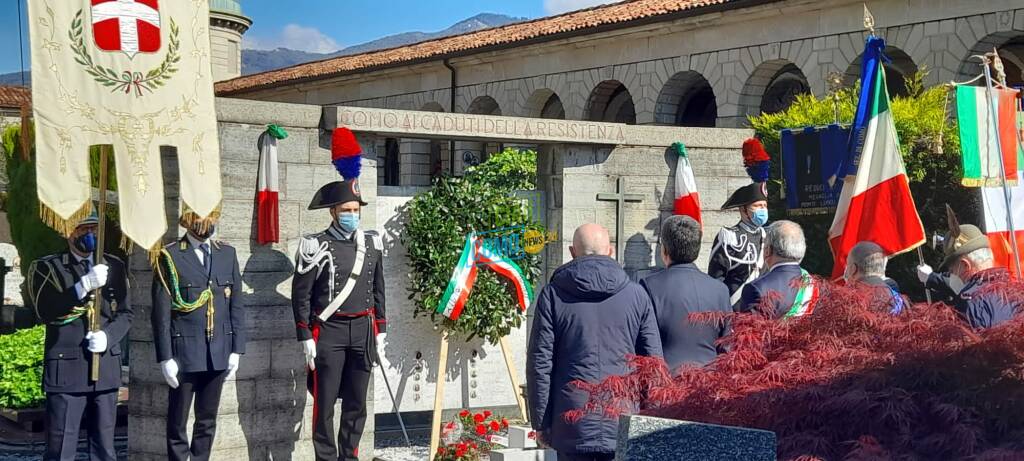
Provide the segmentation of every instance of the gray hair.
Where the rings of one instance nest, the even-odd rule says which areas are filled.
[[[661,228],[661,241],[666,253],[673,264],[688,264],[697,259],[701,247],[702,233],[700,224],[690,216],[680,215],[674,215],[665,219]]]
[[[994,262],[994,256],[990,248],[980,248],[965,255],[962,258],[970,261],[974,266],[982,265]]]
[[[800,225],[794,222],[786,220],[781,220],[775,222],[769,226],[766,231],[766,246],[771,248],[772,254],[779,258],[797,262],[802,261],[806,251],[806,243],[803,231]]]
[[[869,241],[864,241],[855,245],[849,252],[848,259],[853,265],[866,275],[884,277],[888,259],[885,255],[883,249],[876,243]]]

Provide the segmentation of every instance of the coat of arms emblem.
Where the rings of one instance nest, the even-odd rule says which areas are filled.
[[[100,50],[113,52],[122,51],[131,59],[138,53],[153,53],[159,51],[161,44],[160,16],[158,0],[91,0],[91,19],[95,43]]]

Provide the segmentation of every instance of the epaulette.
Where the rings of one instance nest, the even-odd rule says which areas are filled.
[[[368,237],[370,237],[370,240],[374,249],[382,251],[384,248],[382,237],[377,231],[373,230],[368,230],[363,233]]]

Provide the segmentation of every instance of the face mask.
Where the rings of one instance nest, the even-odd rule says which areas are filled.
[[[843,279],[848,283],[852,283],[853,281],[852,277],[853,275],[853,271],[851,271],[849,264],[844,272]]]
[[[75,239],[74,244],[76,249],[83,253],[90,253],[96,250],[96,234],[93,232],[88,232],[81,235]]]
[[[200,229],[198,227],[191,229],[194,236],[201,240],[206,240],[210,238],[214,234],[215,230],[215,225],[211,224],[207,227],[206,232],[200,232]]]
[[[751,223],[758,227],[763,227],[768,221],[768,210],[764,208],[759,209],[755,210],[751,213]]]
[[[338,214],[337,221],[342,230],[349,233],[353,232],[358,228],[359,224],[359,215],[356,213],[345,212]]]

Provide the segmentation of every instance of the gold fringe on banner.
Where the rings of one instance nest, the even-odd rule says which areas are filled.
[[[965,187],[983,187],[988,188],[1001,187],[1004,181],[999,178],[962,178],[961,184]],[[1006,180],[1007,187],[1014,187],[1018,184],[1018,180]]]
[[[78,211],[75,211],[69,218],[65,219],[60,216],[50,208],[41,202],[39,202],[39,207],[40,219],[48,226],[66,238],[72,233],[81,221],[93,213],[94,208],[91,200],[87,200]]]
[[[221,201],[207,217],[201,217],[186,204],[182,204],[181,216],[179,220],[179,224],[186,229],[191,229],[197,222],[200,226],[198,231],[204,233],[208,230],[209,226],[217,223],[221,216],[223,203]]]

